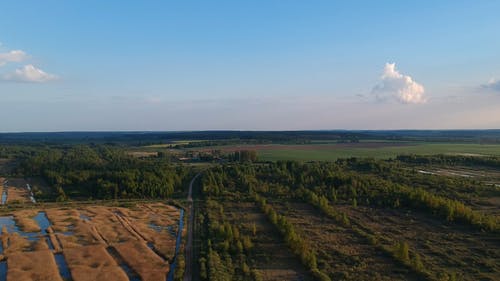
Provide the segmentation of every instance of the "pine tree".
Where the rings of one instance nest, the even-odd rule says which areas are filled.
[[[397,258],[405,262],[409,261],[409,248],[408,243],[404,241],[399,241],[396,248],[396,254]]]
[[[414,268],[418,271],[421,271],[423,268],[423,264],[421,260],[420,255],[417,253],[416,252],[413,258],[412,263],[412,264]]]

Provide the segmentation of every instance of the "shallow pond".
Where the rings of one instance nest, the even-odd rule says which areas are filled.
[[[51,225],[50,221],[49,221],[45,212],[39,212],[33,219],[36,221],[39,226],[41,230],[42,234],[46,234],[47,232],[48,227],[52,226]]]
[[[38,241],[40,237],[39,238],[40,234],[36,232],[25,232],[21,230],[20,229],[15,222],[13,216],[3,216],[5,217],[0,217],[0,229],[3,229],[4,225],[5,227],[9,233],[17,233],[21,236],[32,242],[34,241]],[[1,250],[0,254],[4,253],[3,252],[3,248],[2,246]]]
[[[1,200],[1,204],[4,204],[2,205],[6,204],[7,198],[7,190],[5,186],[4,187],[2,194]]]
[[[163,232],[161,231],[166,231],[171,234],[171,235],[175,237],[176,236],[176,232],[173,225],[163,226],[158,225],[151,223],[147,225],[149,226],[148,227],[154,230],[159,233]]]
[[[91,221],[91,218],[88,216],[84,214],[80,213],[79,217],[84,221]]]
[[[54,246],[48,235],[47,229],[51,226],[51,224],[47,217],[46,212],[38,212],[36,216],[32,218],[37,222],[41,232],[25,232],[20,229],[17,225],[15,221],[13,216],[6,216],[0,217],[0,231],[4,226],[9,233],[17,233],[31,242],[35,242],[42,238],[46,239],[45,240],[50,250],[54,249]],[[73,235],[73,232],[70,231],[66,232],[62,232],[62,234],[67,235]],[[3,247],[0,247],[0,254],[3,254]]]
[[[1,261],[0,264],[0,281],[6,281],[7,269],[7,262],[5,261]]]

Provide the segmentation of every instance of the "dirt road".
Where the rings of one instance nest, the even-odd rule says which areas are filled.
[[[192,260],[193,254],[193,246],[192,248],[193,240],[194,214],[193,200],[192,195],[192,190],[195,180],[200,176],[199,172],[191,181],[189,187],[187,200],[188,202],[189,215],[187,225],[187,241],[185,247],[185,266],[184,281],[192,281],[192,270],[195,261]]]

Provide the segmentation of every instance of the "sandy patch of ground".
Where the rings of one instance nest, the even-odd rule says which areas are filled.
[[[8,179],[7,190],[7,204],[12,203],[29,203],[31,202],[30,197],[30,193],[26,186],[27,182],[26,180],[18,178],[10,178]]]
[[[152,157],[156,157],[158,156],[158,152],[154,152],[136,151],[131,151],[126,153],[128,154],[128,155],[139,158]]]
[[[8,188],[7,203],[6,201],[7,204],[14,203],[29,203],[31,202],[30,197],[30,193],[25,186],[24,188],[21,187],[15,187],[9,186]]]

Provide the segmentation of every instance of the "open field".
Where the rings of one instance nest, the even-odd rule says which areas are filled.
[[[500,155],[500,145],[461,144],[445,143],[431,143],[398,145],[394,145],[383,143],[379,146],[367,147],[366,144],[360,143],[359,144],[319,145],[308,146],[306,150],[299,147],[287,148],[275,147],[274,149],[258,150],[259,159],[264,161],[287,160],[312,161],[326,161],[335,160],[339,158],[348,158],[353,157],[364,158],[364,157],[381,159],[392,158],[402,154],[419,154],[424,155],[439,154],[462,155],[466,154],[477,155]]]
[[[183,145],[192,143],[203,142],[207,140],[189,140],[185,139],[187,140],[175,140],[168,143],[162,144],[157,144],[145,146],[145,148],[168,148],[177,145]]]
[[[99,280],[107,281],[142,280],[152,281],[165,279],[174,257],[180,214],[178,208],[160,203],[140,203],[127,208],[121,207],[89,206],[82,205],[76,208],[60,208],[30,209],[15,211],[9,216],[0,217],[0,224],[2,229],[0,253],[1,261],[7,264],[7,280],[17,281],[32,280],[61,280],[70,277],[76,281]]]
[[[357,143],[327,143],[321,142],[308,144],[290,145],[283,144],[241,145],[234,145],[191,148],[187,150],[193,151],[208,152],[215,150],[219,150],[224,153],[230,153],[242,150],[255,150],[258,154],[259,160],[266,161],[287,160],[310,161],[329,161],[341,158],[349,158],[353,157],[364,158],[372,158],[383,159],[392,158],[402,154],[410,154],[429,155],[438,154],[461,155],[479,156],[494,155],[500,155],[500,145],[491,144],[456,143],[408,142],[386,141],[366,141]]]

